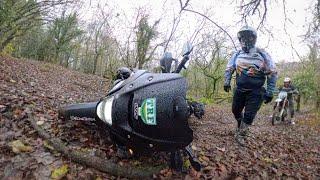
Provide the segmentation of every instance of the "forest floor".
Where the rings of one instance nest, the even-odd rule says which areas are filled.
[[[120,178],[73,162],[50,148],[45,139],[40,138],[27,119],[33,117],[42,128],[51,135],[60,139],[72,149],[83,151],[95,156],[108,159],[121,166],[146,166],[163,165],[163,169],[149,178],[162,179],[320,179],[320,121],[313,112],[304,107],[296,116],[296,125],[282,123],[272,126],[270,121],[271,105],[264,105],[259,112],[251,129],[255,139],[250,139],[246,147],[239,146],[234,139],[235,122],[231,112],[230,104],[207,106],[204,118],[200,120],[191,117],[190,123],[194,133],[194,139],[192,146],[204,168],[198,173],[191,168],[182,173],[171,170],[167,165],[167,155],[162,153],[131,159],[120,159],[116,157],[116,149],[108,137],[102,137],[91,122],[75,121],[64,122],[57,117],[57,110],[62,105],[73,103],[95,101],[104,96],[108,89],[109,80],[97,76],[84,74],[46,63],[28,60],[23,60],[5,57],[0,57],[0,179],[117,179]]]

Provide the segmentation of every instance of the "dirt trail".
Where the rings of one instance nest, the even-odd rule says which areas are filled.
[[[213,167],[208,168],[210,172],[205,175],[207,177],[216,177],[217,173],[209,174],[220,169],[220,175],[224,177],[237,177],[239,176],[251,179],[261,178],[265,179],[281,177],[292,177],[299,178],[318,179],[320,175],[320,156],[319,152],[320,148],[319,123],[311,125],[305,122],[314,121],[312,117],[308,117],[308,114],[297,114],[297,124],[293,126],[286,123],[277,124],[276,126],[272,126],[270,120],[270,106],[264,106],[256,118],[251,130],[254,139],[250,139],[247,147],[240,147],[234,140],[235,122],[229,109],[218,107],[212,107],[207,110],[205,119],[201,122],[197,122],[195,128],[197,132],[194,144],[199,150],[198,154],[202,154],[209,158],[208,165]]]
[[[119,164],[129,164],[136,166],[143,164],[165,164],[167,156],[162,153],[156,154],[151,157],[142,157],[138,159],[120,160],[115,157],[115,146],[106,138],[101,137],[94,125],[89,122],[63,122],[57,118],[57,108],[62,104],[91,101],[99,99],[108,90],[108,80],[92,75],[83,74],[45,63],[27,60],[19,60],[0,56],[0,178],[27,179],[50,179],[52,172],[67,164],[68,170],[64,178],[71,179],[117,178],[106,174],[71,162],[59,154],[48,151],[46,142],[39,138],[26,119],[29,114],[33,114],[46,130],[51,134],[62,139],[67,145],[101,157],[110,159]],[[297,124],[293,126],[287,124],[271,125],[270,120],[270,106],[264,106],[258,115],[254,124],[251,129],[255,138],[250,141],[247,147],[241,147],[233,140],[235,124],[228,104],[207,107],[205,117],[200,121],[192,117],[190,124],[194,130],[194,137],[193,147],[204,167],[202,171],[198,173],[190,169],[185,173],[178,173],[165,168],[153,178],[220,179],[230,178],[257,179],[286,178],[290,177],[308,179],[320,179],[320,125],[311,114],[303,112],[297,115]],[[17,139],[27,147],[20,152],[12,152]]]

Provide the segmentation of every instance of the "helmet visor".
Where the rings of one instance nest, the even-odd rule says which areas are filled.
[[[241,31],[238,33],[238,37],[241,44],[245,45],[254,46],[256,42],[256,37],[253,33],[252,31]]]

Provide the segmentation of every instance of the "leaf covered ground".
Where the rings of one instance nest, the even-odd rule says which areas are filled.
[[[192,118],[190,123],[194,131],[194,141],[192,146],[203,166],[202,172],[197,172],[190,168],[181,174],[167,168],[167,155],[163,153],[156,153],[152,155],[127,160],[119,159],[115,156],[116,149],[108,137],[101,134],[91,121],[78,121],[64,122],[57,118],[57,109],[62,105],[73,103],[95,101],[102,97],[107,92],[110,82],[106,79],[92,75],[84,74],[53,65],[36,61],[15,59],[6,57],[0,57],[0,179],[116,179],[117,177],[72,162],[53,150],[44,139],[41,139],[26,120],[32,115],[40,126],[53,136],[58,137],[68,146],[98,157],[109,159],[120,165],[139,166],[146,166],[163,165],[164,169],[150,178],[163,179],[271,179],[320,179],[320,123],[316,116],[305,109],[297,115],[297,124],[293,126],[283,123],[273,126],[270,122],[270,106],[264,105],[256,118],[252,131],[255,139],[251,139],[246,147],[241,147],[234,140],[235,123],[230,110],[230,104],[209,106],[203,119],[199,120]]]

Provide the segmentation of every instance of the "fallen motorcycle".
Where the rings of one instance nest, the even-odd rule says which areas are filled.
[[[201,105],[188,102],[186,98],[187,86],[187,80],[178,73],[185,67],[193,48],[189,43],[184,46],[183,57],[179,65],[176,64],[175,68],[171,73],[171,67],[173,58],[165,58],[161,60],[162,69],[162,73],[152,73],[145,70],[134,70],[129,74],[121,75],[107,95],[98,101],[89,103],[75,104],[64,107],[59,110],[59,117],[63,119],[69,119],[72,117],[80,117],[94,118],[97,125],[103,131],[108,131],[112,140],[117,146],[125,148],[132,153],[139,152],[157,152],[162,151],[171,152],[171,167],[178,169],[182,167],[181,153],[188,154],[189,160],[194,169],[201,170],[201,165],[198,161],[190,148],[190,144],[193,140],[193,132],[188,123],[188,119],[192,113],[199,118],[203,117],[204,112]]]

